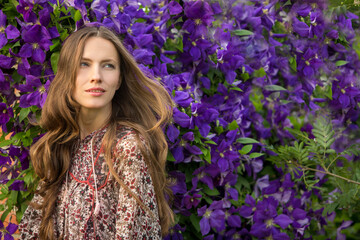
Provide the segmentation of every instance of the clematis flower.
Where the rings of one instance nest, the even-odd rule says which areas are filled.
[[[185,155],[189,154],[191,155],[193,154],[198,155],[202,154],[202,152],[200,148],[195,145],[190,145],[192,144],[188,143],[194,141],[194,133],[192,132],[186,132],[179,141],[179,143],[175,145],[177,147],[172,148],[171,151],[176,161],[176,163],[179,163],[184,161]]]
[[[53,44],[50,40],[52,38],[46,28],[37,24],[33,25],[33,26],[26,28],[23,29],[21,34],[23,39],[25,43],[21,48],[19,52],[19,56],[23,58],[33,57],[32,58],[33,60],[42,63],[44,63],[45,59],[45,52],[43,51],[48,51],[50,46]]]
[[[26,84],[20,85],[17,88],[22,92],[31,92],[25,94],[20,97],[20,107],[24,108],[32,106],[36,106],[40,108],[44,105],[47,96],[47,92],[51,83],[48,79],[45,84],[42,84],[39,78],[31,75],[27,75],[26,78]]]
[[[209,124],[214,121],[216,120],[219,115],[218,111],[213,107],[207,104],[195,103],[194,102],[191,106],[191,110],[192,114],[190,122],[190,126],[192,130],[196,125],[199,129],[199,133],[204,137],[207,137],[210,131],[210,127]]]
[[[166,240],[183,240],[183,234],[181,234],[185,231],[186,227],[182,227],[178,224],[174,225],[171,229],[170,227],[169,234],[163,239]]]
[[[182,12],[183,10],[183,9],[180,4],[176,1],[171,1],[168,5],[168,9],[170,14],[172,15],[176,15]]]
[[[9,223],[7,227],[5,228],[3,223],[0,219],[0,238],[1,240],[4,235],[4,240],[12,240],[15,238],[12,235],[15,233],[18,228],[17,224]]]
[[[6,20],[7,22],[7,18],[5,14],[0,9],[0,49],[6,45],[8,41],[8,39],[14,39],[20,36],[20,33],[18,29],[12,25],[7,25]]]
[[[34,6],[35,0],[34,2],[32,2],[24,0],[19,0],[19,4],[16,8],[18,12],[22,14],[24,19],[26,22],[30,22],[35,23],[37,19],[35,12],[33,11],[32,10]],[[39,2],[40,1],[35,1],[37,2]]]
[[[8,106],[4,103],[0,103],[0,123],[3,127],[3,129],[6,129],[6,127],[4,128],[5,125],[9,120],[11,118],[14,116],[13,113],[13,109],[10,107],[6,107]]]
[[[222,201],[214,201],[210,206],[208,209],[206,205],[198,209],[198,215],[203,217],[200,221],[200,229],[203,236],[209,233],[211,227],[215,228],[219,232],[225,228],[224,219],[225,221],[225,214],[222,207]]]
[[[294,32],[298,33],[301,37],[308,37],[310,32],[310,27],[305,23],[301,21],[296,18],[294,18],[293,21],[293,25],[292,25]]]
[[[214,14],[212,9],[210,5],[205,1],[202,1],[199,0],[195,1],[185,2],[184,12],[186,17],[190,18],[184,22],[183,29],[186,29],[190,34],[190,38],[193,40],[197,39],[197,38],[202,36],[206,36],[207,32],[207,27],[212,23],[214,18],[213,17]]]
[[[202,196],[200,194],[194,193],[193,195],[187,194],[186,194],[182,200],[183,201],[183,205],[187,208],[185,209],[192,209],[190,208],[195,207],[200,203]]]

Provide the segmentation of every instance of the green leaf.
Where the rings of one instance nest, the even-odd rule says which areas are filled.
[[[260,143],[256,140],[251,138],[239,138],[238,137],[237,142],[244,144],[249,144]]]
[[[14,142],[10,139],[11,140],[5,140],[0,142],[0,148],[10,145]]]
[[[282,87],[283,86],[273,85],[267,85],[263,88],[266,90],[271,91],[286,91],[288,90]]]
[[[260,153],[254,152],[256,153],[252,153],[248,156],[251,158],[257,158],[264,155],[264,153]]]
[[[337,65],[335,66],[339,66],[337,67],[345,65],[349,62],[348,61],[340,60],[338,62],[337,60],[335,64]]]
[[[233,121],[228,125],[228,129],[230,130],[234,130],[239,129],[239,125],[237,123],[235,119],[234,121]]]
[[[238,87],[231,87],[230,90],[235,90],[236,91],[243,92],[243,90]]]
[[[246,145],[240,150],[239,151],[240,154],[245,155],[249,153],[252,149],[253,145]]]
[[[30,108],[23,108],[20,110],[19,117],[19,122],[21,122],[27,117],[31,110]]]
[[[216,188],[212,189],[211,189],[207,187],[203,189],[203,192],[208,195],[211,196],[219,196],[220,193],[219,192]]]
[[[206,140],[208,141],[203,142],[207,144],[218,145],[217,143],[211,140]]]
[[[57,72],[57,69],[59,57],[59,52],[55,52],[53,53],[52,54],[50,59],[51,63],[51,64],[53,71],[56,75]]]
[[[255,70],[253,74],[254,77],[258,77],[258,78],[266,76],[266,70],[265,72],[264,68],[260,68],[260,69]]]
[[[171,152],[172,151],[168,151],[167,160],[167,161],[174,162],[176,161]]]
[[[199,221],[200,223],[200,218],[198,217],[194,214],[193,213],[190,217],[190,220],[195,229],[199,232],[200,232],[200,226]]]
[[[17,201],[18,191],[16,191],[12,190],[9,197],[8,196],[7,202],[13,204],[11,205],[16,204]]]
[[[252,33],[251,31],[244,29],[240,30],[234,30],[233,33],[238,36],[246,36],[253,35],[253,31]]]
[[[78,10],[76,10],[73,18],[75,22],[78,22],[81,18],[82,20],[82,16],[80,11]]]
[[[57,47],[60,46],[60,40],[59,39],[56,39],[52,40],[53,44],[49,47],[51,52],[52,51]]]

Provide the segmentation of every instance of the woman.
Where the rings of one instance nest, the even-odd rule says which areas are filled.
[[[20,224],[21,239],[158,239],[166,234],[173,219],[173,214],[167,202],[166,196],[170,196],[165,173],[165,165],[167,153],[167,144],[162,129],[171,116],[171,99],[164,87],[145,76],[138,67],[135,61],[112,31],[102,26],[87,26],[71,34],[65,42],[61,51],[58,66],[58,71],[50,87],[39,124],[48,132],[30,148],[30,155],[33,166],[41,181],[31,204],[26,211]]]

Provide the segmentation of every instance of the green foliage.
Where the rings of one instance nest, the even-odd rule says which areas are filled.
[[[290,145],[279,146],[273,151],[278,155],[269,157],[268,160],[290,172],[295,180],[302,180],[305,185],[309,190],[318,189],[323,197],[319,205],[325,206],[323,213],[324,217],[329,213],[341,209],[346,209],[348,214],[348,218],[360,211],[360,205],[358,202],[360,195],[360,163],[357,161],[348,161],[347,157],[360,155],[359,145],[353,145],[341,152],[337,152],[332,146],[336,138],[335,132],[330,121],[328,119],[320,117],[315,122],[312,129],[313,139],[306,132],[294,129],[287,129],[297,140]],[[323,178],[324,175],[327,180],[323,185],[319,186],[317,183]]]

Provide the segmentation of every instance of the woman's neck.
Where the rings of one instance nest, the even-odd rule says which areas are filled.
[[[108,123],[110,116],[108,111],[104,111],[98,110],[95,111],[91,109],[81,109],[79,116],[78,122],[80,129],[80,138],[83,139],[88,135],[94,131],[99,129],[103,127]]]

